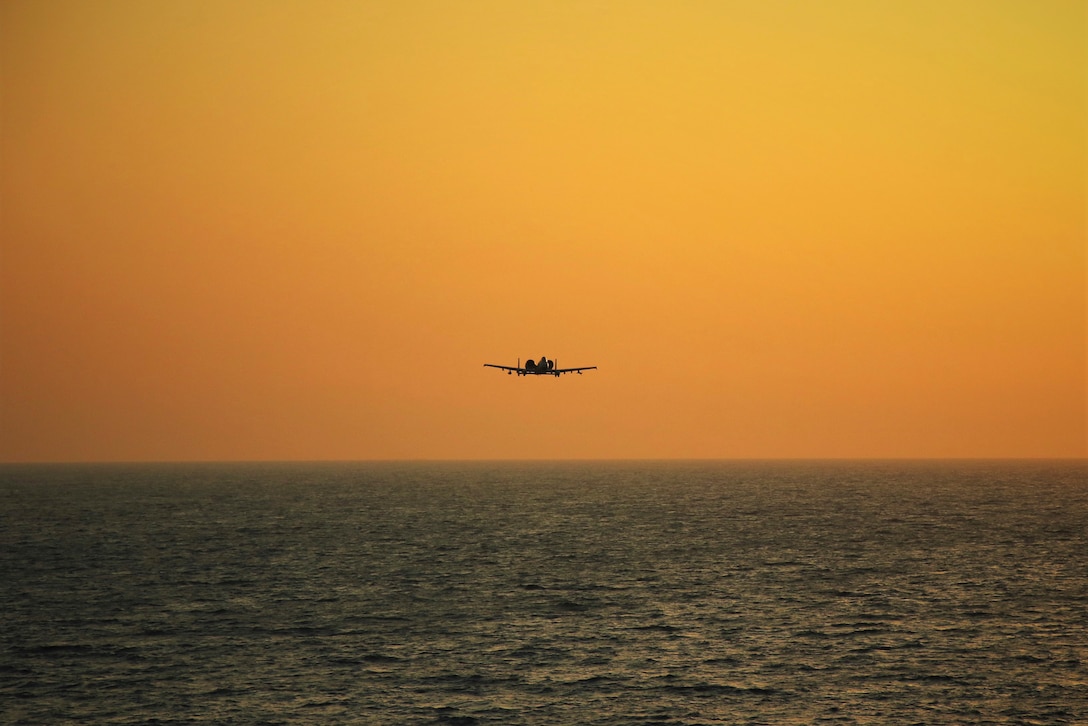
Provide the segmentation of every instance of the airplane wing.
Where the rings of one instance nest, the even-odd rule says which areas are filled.
[[[555,369],[547,372],[550,374],[554,374],[557,375],[565,373],[576,372],[580,372],[586,370],[590,370],[597,369],[597,366],[589,366],[587,367],[581,367],[561,369]]]
[[[482,364],[486,367],[491,367],[513,372],[524,372],[525,369],[517,367],[506,366],[502,365],[490,364]]]
[[[538,370],[531,370],[526,368],[493,364],[482,364],[486,367],[491,367],[513,373],[517,373],[520,375],[549,375],[558,376],[562,374],[574,372],[581,374],[582,371],[596,369],[598,366],[579,367],[562,369]]]

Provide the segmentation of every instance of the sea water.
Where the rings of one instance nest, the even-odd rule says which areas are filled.
[[[0,466],[0,720],[4,723],[529,724],[1088,724],[1088,469],[1079,462],[802,462],[454,463]]]

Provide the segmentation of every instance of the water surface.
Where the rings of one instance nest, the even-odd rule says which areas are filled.
[[[1084,462],[641,462],[633,463],[545,463],[0,466],[0,613],[0,718],[4,723],[725,724],[1071,724],[1088,722],[1088,479]]]

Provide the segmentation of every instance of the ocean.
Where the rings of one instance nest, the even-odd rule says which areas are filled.
[[[625,462],[0,465],[0,722],[7,724],[669,724],[1088,724],[1088,469],[1084,461],[739,461],[735,462]]]

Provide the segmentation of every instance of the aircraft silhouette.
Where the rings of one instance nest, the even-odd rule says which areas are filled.
[[[597,366],[580,367],[563,369],[557,368],[554,361],[542,356],[538,363],[529,358],[523,368],[520,363],[520,357],[516,367],[491,364],[484,364],[484,367],[491,367],[505,370],[508,375],[515,373],[520,376],[527,375],[553,375],[557,377],[566,373],[577,372],[580,376],[582,371],[596,369]]]

